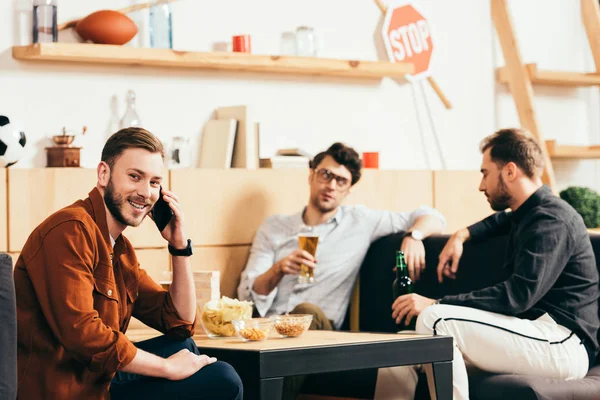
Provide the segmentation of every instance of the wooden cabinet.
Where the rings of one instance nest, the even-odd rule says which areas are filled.
[[[257,229],[268,216],[278,213],[293,213],[302,209],[308,200],[307,170],[283,169],[265,169],[251,170],[239,169],[221,170],[201,169],[171,170],[171,188],[179,197],[185,212],[187,232],[195,245],[233,245],[250,244]]]
[[[97,182],[96,169],[64,168],[37,168],[35,169],[8,169],[10,187],[8,191],[8,199],[9,203],[8,218],[9,251],[17,252],[21,250],[28,237],[35,227],[47,217],[59,209],[75,202],[76,200],[86,198]],[[130,239],[134,247],[141,248],[166,247],[166,243],[150,219],[146,219],[139,228],[127,228],[124,234]],[[164,185],[168,188],[168,177]]]

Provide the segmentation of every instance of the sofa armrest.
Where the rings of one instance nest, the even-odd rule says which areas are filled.
[[[17,391],[17,367],[16,360],[17,338],[16,311],[16,303],[13,276],[13,267],[12,258],[7,253],[0,253],[0,321],[2,321],[2,327],[0,330],[0,347],[2,354],[0,358],[0,399],[15,399]]]

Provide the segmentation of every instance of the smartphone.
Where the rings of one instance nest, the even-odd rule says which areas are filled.
[[[169,223],[174,214],[168,203],[163,199],[162,185],[160,188],[160,195],[152,210],[152,216],[158,230],[162,232]]]

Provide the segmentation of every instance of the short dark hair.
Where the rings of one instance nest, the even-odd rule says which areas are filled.
[[[314,157],[310,163],[310,168],[315,169],[322,161],[326,156],[330,156],[338,163],[344,166],[350,171],[352,178],[351,184],[353,185],[359,181],[361,174],[362,162],[357,152],[351,147],[347,146],[340,142],[336,142],[330,146],[327,150],[319,153]]]
[[[529,178],[539,176],[544,166],[542,151],[538,143],[529,132],[523,129],[515,128],[510,128],[506,129],[502,129],[483,139],[481,146],[482,153],[489,149],[491,160],[501,167],[510,162],[514,162]]]
[[[145,129],[137,127],[131,127],[122,129],[110,136],[105,145],[102,151],[101,160],[105,162],[112,168],[117,160],[127,148],[139,148],[147,150],[152,153],[159,153],[164,161],[164,149],[160,140],[154,135]]]

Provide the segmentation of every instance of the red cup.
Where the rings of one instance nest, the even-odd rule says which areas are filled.
[[[379,152],[364,152],[362,153],[363,157],[362,160],[364,169],[365,168],[379,169]]]
[[[250,35],[238,35],[232,37],[232,46],[233,52],[251,53],[251,42]]]

